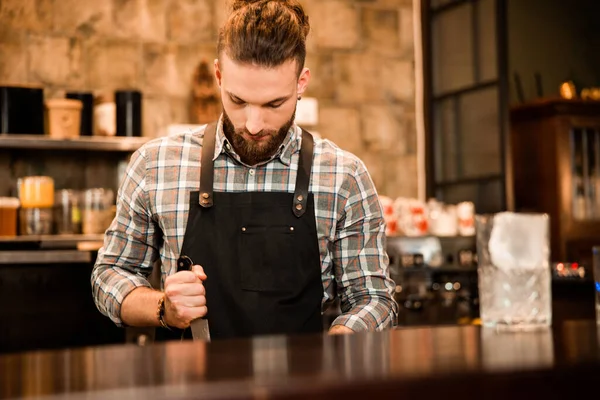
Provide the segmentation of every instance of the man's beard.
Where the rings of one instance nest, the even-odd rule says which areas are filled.
[[[270,138],[259,141],[248,140],[244,138],[244,134],[252,136],[245,127],[242,129],[236,129],[223,108],[223,129],[225,135],[242,161],[246,164],[252,166],[268,160],[275,154],[285,139],[290,128],[294,122],[295,118],[295,110],[290,119],[282,126],[277,130],[263,130],[255,135],[259,137],[266,136]]]

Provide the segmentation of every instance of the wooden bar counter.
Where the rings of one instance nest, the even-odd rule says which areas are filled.
[[[145,346],[129,345],[111,345],[73,349],[0,355],[0,399],[32,398],[49,400],[118,399],[267,399],[284,398],[303,399],[362,398],[441,399],[559,399],[573,396],[574,391],[596,390],[600,374],[600,338],[595,320],[567,321],[544,332],[499,334],[472,325],[425,328],[400,328],[384,332],[337,336],[320,335],[263,337],[250,340],[216,341],[208,344],[190,341],[153,343]]]

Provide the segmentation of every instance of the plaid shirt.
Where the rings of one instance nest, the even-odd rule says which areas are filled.
[[[120,309],[123,299],[134,289],[141,286],[150,287],[148,279],[154,264],[159,258],[162,266],[161,288],[168,275],[176,272],[176,262],[181,250],[188,217],[190,192],[199,190],[203,131],[193,132],[151,140],[133,154],[117,196],[117,215],[106,232],[103,246],[100,250],[91,277],[94,300],[99,310],[120,326],[124,325],[120,318]],[[388,275],[388,255],[385,250],[385,228],[382,211],[374,185],[363,163],[356,157],[327,140],[316,139],[315,143],[310,188],[315,197],[315,210],[324,289],[323,310],[333,301],[337,292],[340,296],[342,314],[334,320],[333,325],[344,325],[356,331],[379,330],[395,325],[398,307],[392,296],[395,285]],[[294,192],[301,138],[301,130],[294,124],[279,151],[271,160],[253,167],[243,164],[226,139],[219,122],[214,157],[214,190],[227,192],[266,191]]]

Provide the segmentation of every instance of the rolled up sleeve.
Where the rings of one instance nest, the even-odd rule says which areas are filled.
[[[142,149],[133,153],[117,195],[117,209],[115,218],[106,232],[103,245],[98,254],[91,276],[92,293],[96,305],[100,312],[108,317],[119,326],[124,326],[120,316],[122,302],[129,293],[139,287],[150,287],[147,277],[151,274],[154,261],[158,258],[157,244],[161,237],[160,232],[152,218],[146,188],[146,163]]]
[[[380,330],[394,326],[397,320],[398,306],[393,297],[395,285],[389,275],[389,260],[385,247],[385,224],[381,207],[373,182],[362,162],[358,161],[355,172],[345,183],[340,194],[343,198],[341,216],[337,223],[335,239],[332,248],[334,274],[340,297],[342,314],[335,319],[332,325],[343,325],[355,331]]]

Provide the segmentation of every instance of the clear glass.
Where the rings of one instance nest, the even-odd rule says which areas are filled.
[[[480,315],[483,326],[512,331],[546,329],[552,324],[551,289],[551,271],[549,259],[549,217],[545,214],[524,214],[504,212],[498,214],[476,215],[475,219],[478,262],[478,278],[480,305]]]
[[[593,271],[595,294],[596,320],[598,326],[600,323],[600,246],[594,246],[593,249]]]

